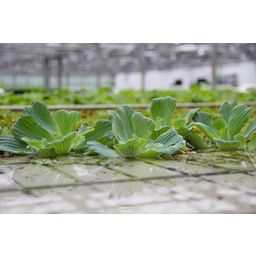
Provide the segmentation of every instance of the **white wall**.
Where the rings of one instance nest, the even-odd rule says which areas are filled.
[[[204,78],[211,82],[211,68],[209,64],[201,67],[181,68],[177,68],[170,70],[158,71],[156,70],[147,72],[145,78],[145,87],[147,90],[158,89],[170,89],[176,80],[180,79],[184,82],[182,88],[188,88],[191,84],[196,82],[200,78]],[[243,63],[226,64],[217,67],[217,76],[225,76],[236,75],[238,80],[239,90],[243,91],[250,87],[256,87],[256,64],[253,62],[241,62]],[[116,84],[115,91],[119,91],[123,89],[141,89],[141,77],[140,73],[136,72],[128,74],[121,73],[116,75],[116,79],[115,84]],[[92,88],[96,88],[96,78],[93,76],[75,76],[71,75],[69,79],[70,88],[75,88],[84,85]],[[16,76],[16,84],[27,84],[37,86],[43,84],[43,78],[40,76],[30,76],[28,77]],[[0,84],[9,85],[13,85],[13,80],[11,76],[0,76]],[[111,83],[108,76],[101,78],[102,86]],[[51,80],[52,86],[56,86],[56,77],[52,77]],[[64,85],[66,82],[66,78],[64,75],[63,81]]]
[[[256,84],[256,64],[252,62],[243,62],[245,63],[232,64],[224,65],[218,68],[218,73],[222,75],[228,75],[234,73],[236,73],[238,76],[238,83],[245,84],[251,83]]]
[[[224,65],[218,69],[218,74],[223,76],[227,75],[236,74],[238,78],[238,82],[239,88],[237,88],[241,91],[245,91],[248,88],[256,87],[256,64],[253,62],[244,62],[244,63]]]
[[[195,83],[198,78],[204,78],[211,82],[211,75],[212,77],[211,69],[211,65],[206,65],[201,67],[183,68],[178,68],[170,70],[160,71],[147,71],[145,79],[145,87],[147,90],[156,89],[170,89],[175,80],[181,79],[183,82],[183,88],[188,88],[191,83]],[[218,66],[216,72],[218,76],[223,76],[232,75],[236,74],[238,79],[238,83],[241,88],[251,86],[249,87],[256,86],[256,64],[252,62],[241,62],[243,63],[229,64]],[[133,73],[127,74],[121,73],[116,76],[116,86],[115,90],[119,91],[123,89],[141,89],[141,78],[140,73]]]

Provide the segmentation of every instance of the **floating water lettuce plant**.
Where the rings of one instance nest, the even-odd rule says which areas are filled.
[[[186,146],[182,136],[169,126],[171,115],[176,103],[174,99],[170,97],[164,97],[153,100],[151,106],[151,111],[153,119],[146,117],[140,113],[135,111],[127,106],[120,107],[115,111],[109,111],[110,118],[112,125],[112,131],[116,140],[114,144],[114,148],[121,156],[129,158],[151,158],[160,157],[167,158]]]
[[[178,118],[175,122],[175,129],[171,127],[170,123],[172,113],[176,106],[176,102],[174,98],[167,96],[153,99],[150,108],[152,118],[147,117],[127,106],[120,107],[115,111],[108,111],[111,120],[100,120],[92,128],[86,124],[80,125],[80,112],[61,110],[51,113],[44,104],[37,102],[33,103],[31,107],[25,109],[22,115],[13,126],[11,130],[13,136],[0,136],[0,151],[8,152],[13,154],[30,155],[35,155],[45,158],[52,158],[58,155],[68,154],[72,152],[78,153],[95,154],[107,158],[115,158],[120,155],[127,158],[168,158],[175,153],[186,149],[186,145],[190,145],[195,149],[204,149],[216,147],[222,151],[247,150],[251,151],[256,149],[256,119],[249,122],[251,115],[251,111],[245,104],[237,104],[236,102],[224,103],[219,110],[220,117],[214,118],[210,113],[194,109],[190,109],[184,118]]]
[[[196,127],[201,130],[212,143],[216,147],[223,151],[244,150],[256,150],[256,119],[249,122],[252,112],[246,105],[242,104],[238,104],[235,102],[230,103],[226,102],[220,107],[219,111],[220,117],[214,119],[211,114],[206,112],[201,111],[197,111],[194,115],[192,119],[191,127]]]
[[[206,143],[205,143],[201,134],[200,135],[200,130],[195,127],[193,121],[192,123],[193,118],[199,110],[200,109],[190,109],[184,118],[178,118],[175,123],[175,129],[176,127],[178,133],[183,136],[187,143],[194,149],[207,149],[208,147]]]
[[[26,108],[20,118],[16,121],[11,130],[14,137],[6,136],[0,136],[0,151],[9,152],[15,154],[35,154],[41,157],[47,158],[70,153],[71,152],[78,152],[95,153],[107,157],[117,156],[117,154],[99,142],[110,139],[111,135],[111,123],[107,120],[102,120],[96,124],[94,128],[90,128],[85,124],[78,129],[80,121],[80,112],[61,110],[57,111],[52,114],[44,104],[35,101],[30,108]]]

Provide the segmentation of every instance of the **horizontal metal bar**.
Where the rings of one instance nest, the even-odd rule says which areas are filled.
[[[113,104],[98,104],[96,105],[50,105],[47,107],[51,110],[61,110],[59,109],[74,110],[87,111],[104,110],[115,109],[121,105]],[[216,103],[177,103],[177,108],[216,108],[220,107],[223,103],[218,103],[214,102]],[[20,112],[18,111],[23,111],[25,107],[29,107],[30,106],[14,105],[2,105],[1,107],[0,105],[0,110],[4,110],[15,111]],[[148,109],[150,105],[148,104],[124,104],[131,107],[135,109]],[[242,103],[248,106],[256,106],[256,101],[251,101],[253,102],[246,102]]]

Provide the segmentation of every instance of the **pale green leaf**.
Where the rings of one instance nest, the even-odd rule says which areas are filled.
[[[196,112],[193,118],[193,119],[194,122],[198,122],[208,126],[211,127],[213,123],[212,117],[210,113],[202,111],[197,111],[199,112]]]
[[[151,139],[155,140],[156,139],[162,134],[169,130],[170,128],[170,126],[164,126],[158,129],[155,129],[152,134],[151,137]]]
[[[153,143],[155,144],[150,144],[146,145],[142,152],[139,154],[139,158],[155,158],[160,157],[164,152],[165,154],[165,146],[163,144],[157,143]]]
[[[133,139],[132,139],[122,143],[116,144],[114,147],[119,154],[124,157],[130,158],[134,158],[140,155],[143,150],[143,149],[147,143],[146,139],[143,139],[135,138]]]
[[[254,119],[248,126],[245,131],[244,134],[246,138],[250,138],[250,137],[256,130],[256,119]]]
[[[231,111],[237,104],[235,101],[233,102],[229,102],[231,103],[226,102],[220,107],[219,112],[224,120],[225,120],[226,123],[228,123],[229,118]]]
[[[118,157],[118,154],[113,150],[98,142],[94,141],[88,141],[87,143],[89,150],[90,150],[95,153],[96,153],[100,156],[106,158],[114,158]]]
[[[240,143],[239,142],[235,140],[229,141],[221,139],[214,139],[214,140],[216,143],[217,147],[224,151],[232,151],[237,150],[237,149],[240,145]]]
[[[210,140],[214,140],[214,139],[219,137],[219,135],[216,130],[211,127],[210,127],[203,123],[199,122],[194,122],[196,123],[193,123],[195,127],[199,128]]]
[[[26,144],[27,142],[28,147],[29,147],[37,151],[38,150],[44,147],[45,147],[45,143],[44,145],[43,140],[39,141],[41,140],[33,140],[26,138],[22,138],[22,139]]]
[[[73,139],[72,144],[72,150],[76,152],[82,152],[87,150],[88,148],[87,141],[84,136],[78,135],[80,136],[77,136]]]
[[[149,144],[147,145],[139,156],[139,158],[154,158],[159,157],[168,158],[180,150],[184,147],[185,147],[185,141],[183,140],[181,140],[176,143],[177,144],[167,146],[160,143]]]
[[[221,129],[225,128],[226,124],[224,120],[221,118],[217,118],[215,119],[214,120],[212,126],[213,128],[217,130],[221,130]]]
[[[178,133],[183,136],[186,141],[196,149],[207,149],[208,147],[204,142],[201,136],[184,127],[182,127],[178,129]]]
[[[166,146],[165,147],[165,152],[160,156],[164,158],[168,158],[172,155],[176,153],[181,150],[181,149],[185,147],[185,143],[186,144],[184,140],[183,139],[178,141],[176,141],[178,142],[172,145]]]
[[[173,98],[169,96],[165,96],[167,97],[161,97],[153,99],[151,105],[150,109],[151,109],[152,116],[155,121],[160,120],[161,120],[161,126],[168,126],[170,123],[171,115],[176,106],[176,100]],[[157,127],[159,127],[158,124]]]
[[[140,138],[143,138],[148,139],[151,135],[155,127],[155,122],[151,119],[146,117],[140,113],[139,112],[135,112],[134,114],[133,112],[132,119],[133,131],[136,136]]]
[[[243,126],[245,125],[249,118],[251,114],[251,110],[245,105],[241,104],[236,106],[231,110],[230,115],[228,121],[228,131],[231,139],[233,139],[235,135],[239,133]]]
[[[101,120],[97,122],[94,127],[91,131],[85,134],[85,137],[87,141],[101,141],[101,143],[104,138],[111,139],[112,139],[113,136],[111,122],[108,120]]]
[[[75,139],[76,133],[74,132],[72,132],[64,136],[59,140],[54,141],[50,143],[48,143],[48,147],[49,147],[53,148],[58,155],[61,154],[65,154],[70,152],[72,148],[72,144],[74,137]]]
[[[33,116],[21,116],[13,126],[12,128],[12,132],[16,139],[18,139],[22,140],[22,138],[26,138],[32,140],[40,140],[44,138],[50,141],[53,140],[53,137],[49,132],[39,125]]]
[[[256,150],[256,132],[252,134],[248,143],[247,144],[247,149],[251,151],[254,150]]]
[[[25,109],[23,114],[26,115],[33,116],[36,121],[38,125],[39,125],[50,133],[53,134],[56,132],[56,128],[55,123],[47,107],[43,104],[39,102],[33,102],[31,107]]]
[[[190,109],[187,113],[185,117],[185,120],[186,124],[189,124],[192,120],[195,115],[199,110],[200,109]]]
[[[162,154],[161,156],[165,158],[170,156],[174,154],[178,151],[183,147],[185,147],[186,144],[182,136],[177,133],[174,129],[169,129],[168,131],[160,135],[160,136],[153,142],[157,144],[159,143],[163,145]]]
[[[0,136],[0,151],[7,152],[15,154],[25,155],[26,154],[33,154],[34,152],[33,150],[27,147],[27,144],[22,141],[18,140],[13,137],[4,136]]]
[[[186,118],[177,118],[175,122],[175,128],[177,129],[183,127],[185,127],[187,123]]]
[[[160,143],[166,146],[174,145],[179,142],[182,141],[183,141],[183,137],[177,133],[174,129],[169,129],[168,131],[160,135],[154,142],[155,143]]]
[[[58,110],[53,115],[54,120],[55,120],[58,131],[58,134],[63,136],[68,134],[76,130],[81,116],[79,112],[74,111]]]
[[[82,124],[78,130],[78,134],[83,134],[87,132],[89,128],[89,125],[87,123],[83,123],[85,124]]]
[[[243,134],[239,133],[241,134],[238,134],[234,136],[234,140],[239,142],[241,148],[246,149],[246,138]]]
[[[119,142],[124,142],[133,138],[133,129],[131,120],[132,114],[135,112],[130,107],[126,106],[122,106],[117,109],[117,111],[108,111],[112,125],[112,131],[114,135]]]

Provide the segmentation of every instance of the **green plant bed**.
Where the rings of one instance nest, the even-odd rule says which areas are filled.
[[[115,111],[111,111],[94,114],[72,111],[60,110],[51,113],[44,104],[37,102],[33,103],[31,107],[25,109],[22,115],[15,122],[11,116],[9,122],[14,123],[9,131],[5,126],[1,126],[0,151],[12,153],[10,154],[33,155],[43,158],[53,158],[59,155],[71,154],[96,155],[102,158],[116,158],[120,157],[131,158],[161,158],[168,159],[174,154],[180,154],[189,150],[208,150],[215,149],[221,151],[254,151],[256,147],[256,119],[252,119],[252,111],[245,105],[234,102],[222,104],[218,113],[214,111],[210,113],[196,109],[191,109],[182,117],[178,117],[175,110],[176,100],[169,96],[152,99],[150,111],[138,112],[127,106],[120,107]],[[84,120],[90,120],[95,122],[85,123]]]
[[[169,96],[176,98],[177,102],[192,102],[196,103],[203,102],[220,102],[236,100],[237,101],[256,101],[256,90],[251,90],[245,93],[240,92],[230,89],[219,89],[213,90],[209,88],[202,88],[195,86],[189,89],[171,90],[153,90],[149,91],[137,90],[124,90],[117,93],[113,93],[110,88],[102,88],[95,90],[91,90],[83,89],[78,92],[66,89],[56,90],[47,90],[34,88],[29,90],[23,89],[21,94],[16,94],[12,91],[7,91],[6,94],[0,96],[0,105],[30,105],[34,102],[40,102],[47,105],[70,104],[118,104],[141,103],[150,103],[152,99],[160,97]]]

